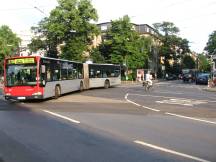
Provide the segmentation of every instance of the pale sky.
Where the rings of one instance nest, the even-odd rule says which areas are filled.
[[[216,0],[92,0],[92,4],[98,10],[99,19],[98,23],[104,22],[117,19],[125,15],[129,15],[131,18],[131,22],[139,24],[148,24],[152,26],[152,24],[157,22],[168,21],[173,22],[176,26],[180,28],[180,32],[179,36],[188,39],[190,42],[191,50],[194,50],[196,52],[202,52],[205,46],[208,39],[209,34],[216,30]],[[0,0],[0,25],[4,24],[9,26],[14,32],[18,32],[26,30],[35,25],[44,17],[49,15],[49,11],[54,8],[57,4],[57,0]]]

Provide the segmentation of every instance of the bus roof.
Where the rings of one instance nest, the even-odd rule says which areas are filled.
[[[33,58],[31,57],[36,58],[40,58],[49,59],[61,61],[65,61],[77,63],[83,63],[81,62],[70,60],[63,59],[48,57],[41,56],[37,56],[33,55],[35,56],[31,55],[33,56],[16,56],[5,58],[5,60],[11,59],[24,58]],[[108,65],[113,66],[120,66],[120,64],[113,64],[99,63],[85,63],[83,64],[95,65],[110,66]]]

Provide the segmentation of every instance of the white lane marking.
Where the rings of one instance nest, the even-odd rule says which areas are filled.
[[[129,102],[135,105],[140,107],[141,105],[136,103],[132,101],[127,99],[127,102]]]
[[[75,120],[65,116],[55,113],[52,112],[47,110],[41,110],[43,111],[57,117],[64,119],[77,124],[80,124],[80,121]]]
[[[170,113],[166,112],[165,114],[178,117],[192,120],[203,122],[212,124],[216,124],[216,122],[205,120],[197,118],[190,117],[176,114],[172,113]]]
[[[210,162],[210,161],[197,157],[183,153],[168,149],[154,145],[141,141],[137,140],[135,140],[134,143],[149,147],[151,148],[165,152],[176,155],[186,158],[194,160],[201,162]]]
[[[135,105],[141,107],[141,105],[136,103],[132,101],[127,98],[129,94],[127,93],[125,96],[126,101]],[[146,106],[142,106],[143,108],[154,111],[159,112],[161,110],[151,108]]]
[[[140,107],[141,105],[136,103],[132,101],[127,98],[129,94],[127,93],[125,96],[126,101],[131,103],[135,105]]]
[[[146,106],[142,106],[143,108],[154,111],[159,112],[160,112],[160,110],[151,108]]]

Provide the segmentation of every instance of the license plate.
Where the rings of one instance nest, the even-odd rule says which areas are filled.
[[[26,97],[17,97],[17,99],[22,100],[26,99]]]

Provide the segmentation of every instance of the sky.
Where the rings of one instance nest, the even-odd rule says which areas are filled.
[[[201,54],[208,40],[209,36],[216,28],[216,0],[92,0],[92,4],[96,9],[99,15],[99,19],[97,23],[106,22],[111,20],[115,20],[127,15],[131,18],[131,22],[139,24],[148,24],[152,26],[151,24],[166,21],[173,22],[180,30],[179,36],[188,39],[190,43],[190,49]],[[38,24],[38,22],[46,16],[49,16],[49,12],[54,9],[57,4],[57,0],[0,0],[0,25],[8,25],[14,32],[19,33],[25,33],[30,27]]]

